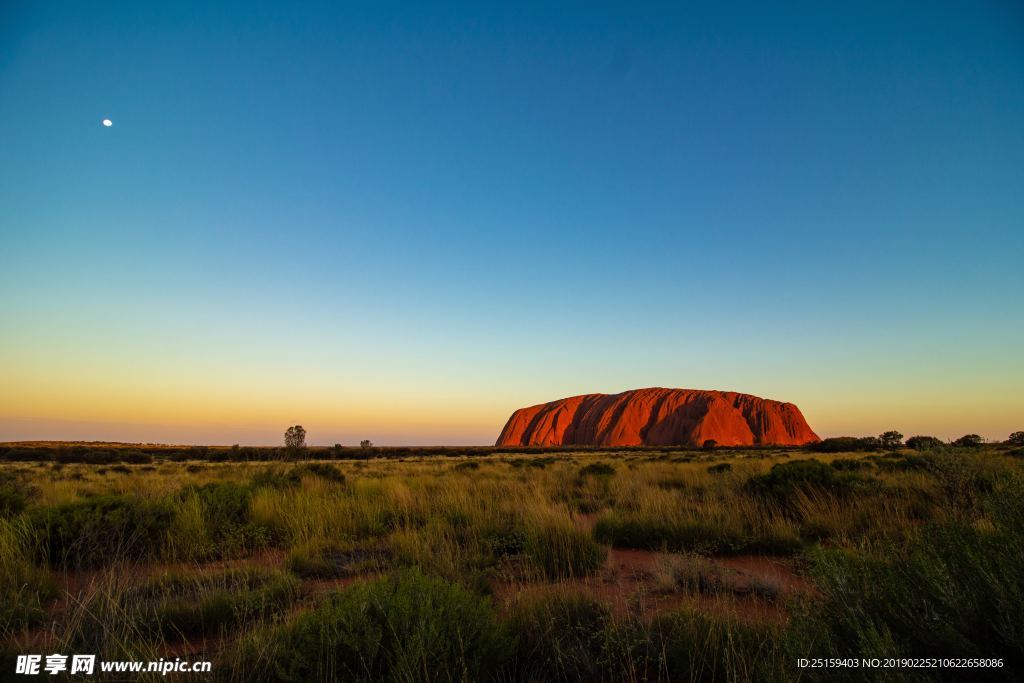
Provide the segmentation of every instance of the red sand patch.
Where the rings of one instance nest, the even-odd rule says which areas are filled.
[[[681,588],[667,589],[659,578],[659,573],[664,573],[661,565],[673,554],[631,549],[610,549],[605,565],[600,572],[590,577],[556,582],[506,581],[495,586],[495,602],[505,610],[522,595],[557,590],[568,590],[584,592],[607,604],[617,614],[637,613],[641,618],[650,618],[662,612],[687,607],[749,619],[778,621],[786,618],[784,606],[787,599],[812,592],[809,584],[798,575],[794,561],[762,556],[704,557],[709,581],[715,585],[714,591]]]

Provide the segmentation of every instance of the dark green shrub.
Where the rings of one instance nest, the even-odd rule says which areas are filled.
[[[840,458],[831,461],[830,466],[834,469],[840,471],[855,471],[872,467],[871,464],[867,459],[845,458]]]
[[[581,468],[579,472],[580,477],[592,476],[599,477],[607,477],[615,474],[615,470],[613,466],[609,464],[600,462],[596,462],[587,465]]]
[[[899,431],[892,430],[882,434],[878,437],[881,448],[888,450],[898,450],[903,444],[903,436]]]
[[[730,463],[717,463],[719,464],[712,465],[707,468],[707,471],[711,474],[719,474],[730,471],[732,467]]]
[[[912,454],[901,457],[894,457],[880,458],[875,460],[875,464],[880,470],[897,471],[921,471],[929,469],[933,460],[927,455],[919,455]]]
[[[27,498],[23,492],[6,488],[0,488],[0,517],[9,517],[21,512],[27,507]]]
[[[747,484],[748,489],[753,493],[785,502],[797,489],[815,488],[836,494],[849,493],[860,480],[857,475],[849,472],[840,472],[826,463],[813,459],[791,461],[774,465],[768,473],[751,477]]]
[[[782,555],[798,552],[802,548],[801,538],[776,534],[744,532],[711,520],[678,520],[645,516],[641,517],[612,512],[599,518],[594,528],[594,537],[615,547],[713,554],[764,553]]]
[[[881,440],[876,437],[831,437],[809,445],[809,449],[816,452],[829,453],[852,452],[875,450],[879,450],[882,446]]]
[[[306,475],[318,477],[322,479],[340,484],[345,482],[345,475],[337,466],[327,463],[322,463],[312,462],[298,466],[292,472],[300,477]]]
[[[132,464],[149,464],[153,462],[152,456],[135,450],[126,450],[118,452],[118,456],[121,462]]]
[[[1015,446],[1024,446],[1024,431],[1017,431],[1010,434],[1007,440],[1007,444]]]
[[[103,496],[52,507],[38,508],[31,511],[31,520],[43,560],[55,566],[70,567],[95,567],[107,565],[119,559],[135,559],[155,555],[163,545],[172,517],[171,509],[166,504],[151,502],[123,496]]]
[[[355,584],[348,589],[330,596],[315,609],[300,616],[280,633],[280,650],[276,664],[276,677],[285,681],[340,680],[349,681],[480,680],[498,669],[510,655],[513,642],[504,627],[498,624],[487,600],[443,579],[427,576],[416,570],[406,570],[372,582]]]
[[[251,521],[251,507],[252,491],[250,487],[230,482],[217,482],[196,486],[189,486],[182,490],[180,498],[195,496],[201,506],[204,525],[207,537],[213,545],[195,552],[200,556],[228,557],[232,555],[266,547],[274,542],[274,536],[270,528]]]
[[[255,487],[282,489],[297,486],[301,483],[301,475],[295,467],[289,470],[284,470],[279,467],[269,467],[261,470],[254,475],[250,483]]]
[[[943,447],[944,446],[944,442],[937,438],[932,436],[924,436],[918,435],[907,438],[906,446],[915,450],[930,450]]]
[[[35,493],[35,487],[29,484],[17,473],[0,470],[0,518],[13,516],[23,511],[27,506],[29,497]]]
[[[957,447],[968,448],[979,448],[985,443],[982,437],[976,434],[968,434],[956,439],[952,444]]]
[[[245,524],[249,519],[252,493],[249,487],[229,482],[217,482],[196,486],[191,486],[184,488],[181,495],[186,496],[191,493],[197,496],[202,504],[205,518],[209,527],[214,529]]]

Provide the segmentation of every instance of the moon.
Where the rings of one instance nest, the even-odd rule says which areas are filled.
[[[112,120],[108,119],[103,119],[102,121],[102,125],[106,127],[108,127],[112,126]]]

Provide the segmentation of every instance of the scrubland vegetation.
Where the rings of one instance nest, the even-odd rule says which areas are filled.
[[[84,453],[40,462],[12,456],[0,469],[0,667],[10,673],[14,654],[26,652],[94,652],[107,659],[212,658],[214,680],[692,681],[866,678],[865,671],[819,672],[795,668],[798,657],[1003,657],[1002,670],[892,672],[891,678],[1015,678],[1024,662],[1024,463],[1019,444],[956,447],[930,443],[843,452],[771,449],[647,450],[419,455],[413,450],[387,458],[266,462],[261,458],[194,459],[155,452],[99,463]]]

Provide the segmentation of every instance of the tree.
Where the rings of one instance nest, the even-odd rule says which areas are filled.
[[[960,447],[976,448],[981,446],[984,442],[983,438],[976,434],[968,434],[956,439],[953,443],[953,445]]]
[[[285,443],[285,447],[289,454],[294,457],[298,455],[306,446],[305,440],[306,436],[306,430],[300,425],[294,425],[287,429],[284,436]]]
[[[1024,446],[1024,431],[1017,431],[1009,435],[1008,441],[1011,445],[1020,446]]]
[[[372,447],[373,446],[372,441],[368,440],[362,440],[360,443],[360,447],[363,449],[368,449]]]
[[[879,436],[882,448],[889,450],[897,450],[903,445],[903,435],[897,431],[892,430],[884,433]]]

